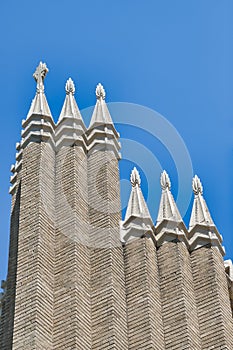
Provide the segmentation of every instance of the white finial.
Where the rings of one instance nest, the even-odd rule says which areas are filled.
[[[45,63],[40,62],[33,75],[33,76],[37,83],[37,92],[44,92],[44,79],[49,70],[48,69]]]
[[[69,78],[66,83],[65,88],[67,94],[71,94],[70,93],[74,95],[75,91],[75,86],[73,80],[70,78]]]
[[[131,173],[130,180],[133,187],[137,186],[136,185],[140,186],[141,182],[141,180],[138,170],[137,171],[136,167],[134,167]]]
[[[171,182],[169,177],[166,171],[165,170],[161,173],[160,182],[161,186],[164,191],[167,187],[170,191],[171,187]]]
[[[198,195],[199,193],[202,194],[203,194],[203,187],[201,182],[198,176],[196,175],[195,175],[192,181],[192,187],[194,194]]]
[[[100,98],[105,99],[106,94],[104,89],[103,85],[99,83],[96,88],[96,96],[99,100]]]

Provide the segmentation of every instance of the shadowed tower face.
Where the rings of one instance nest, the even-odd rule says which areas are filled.
[[[141,180],[137,168],[133,169],[130,177],[132,189],[125,217],[121,222],[121,213],[118,163],[121,157],[119,137],[105,101],[106,93],[102,85],[98,84],[96,90],[96,102],[89,127],[85,126],[75,98],[75,85],[70,77],[65,84],[65,99],[57,124],[55,124],[46,99],[44,81],[49,68],[41,61],[33,76],[36,82],[36,92],[26,119],[23,123],[22,139],[17,143],[16,163],[12,166],[11,187],[12,202],[9,258],[7,279],[2,285],[4,292],[1,297],[0,350],[75,350],[112,350],[223,349],[233,350],[232,302],[233,298],[233,270],[231,261],[223,262],[224,249],[222,245],[222,238],[214,224],[203,196],[202,184],[196,175],[193,180],[194,201],[189,230],[186,228],[171,192],[171,182],[165,170],[161,176],[162,191],[157,222],[153,223],[141,189]]]

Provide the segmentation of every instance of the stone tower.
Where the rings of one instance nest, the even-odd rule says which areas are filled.
[[[37,86],[36,93],[26,119],[22,123],[22,139],[17,145],[16,163],[12,166],[11,187],[12,202],[9,259],[7,280],[2,283],[0,334],[0,350],[126,350],[233,349],[233,267],[231,261],[223,261],[224,251],[221,237],[212,219],[203,196],[202,184],[196,175],[193,180],[194,200],[189,229],[185,226],[171,192],[171,184],[168,174],[164,171],[160,176],[162,191],[157,223],[153,223],[140,187],[141,179],[136,167],[132,170],[131,177],[132,189],[125,217],[121,222],[119,175],[118,163],[120,158],[119,135],[115,128],[105,100],[105,89],[98,83],[96,90],[97,99],[90,125],[86,128],[74,96],[75,88],[73,81],[69,78],[65,87],[66,94],[64,104],[57,125],[53,120],[44,91],[44,80],[48,70],[44,63],[40,63],[34,74]]]

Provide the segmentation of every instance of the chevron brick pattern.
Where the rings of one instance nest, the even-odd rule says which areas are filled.
[[[120,203],[119,190],[119,177],[118,162],[113,153],[104,150],[100,152],[93,152],[88,159],[88,185],[90,229],[91,269],[91,293],[92,315],[92,350],[127,349],[126,307],[125,301],[123,253],[119,240]]]
[[[188,251],[184,243],[175,243],[169,242],[161,246],[158,251],[158,266],[160,281],[160,287],[162,306],[162,316],[164,328],[165,349],[191,349],[196,350],[201,349],[198,321],[197,320],[197,313],[193,283],[190,256]]]
[[[53,315],[54,251],[54,223],[48,215],[44,204],[53,202],[54,190],[54,180],[55,158],[53,149],[47,144],[32,143],[24,149],[20,200],[21,202],[20,209],[18,235],[18,245],[17,268],[16,289],[15,310],[13,343],[12,348],[16,350],[21,349],[52,349]],[[45,197],[42,200],[42,191]],[[46,163],[46,167],[42,166]]]
[[[203,247],[191,253],[191,255],[194,285],[198,314],[200,333],[203,350],[212,349],[226,349],[228,350],[233,349],[233,321],[231,312],[230,301],[225,271],[222,257],[217,248]]]
[[[151,238],[144,237],[126,244],[124,251],[125,275],[126,284],[127,312],[128,328],[129,350],[155,349],[157,350],[164,349],[164,341],[161,304],[160,295],[160,290],[156,249],[154,243]]]
[[[54,347],[57,349],[75,349],[86,350],[91,348],[90,283],[90,269],[89,248],[86,241],[88,233],[87,176],[86,178],[87,168],[86,156],[82,147],[76,146],[70,146],[68,147],[62,147],[56,155],[56,219],[55,254],[55,275],[54,298]]]

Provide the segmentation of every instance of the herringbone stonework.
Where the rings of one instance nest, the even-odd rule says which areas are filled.
[[[0,350],[181,350],[185,349],[200,350],[233,350],[233,269],[231,261],[223,261],[224,249],[222,245],[222,238],[214,224],[203,196],[202,184],[196,175],[193,180],[194,201],[189,230],[185,226],[171,192],[170,180],[165,170],[161,176],[162,193],[157,222],[153,223],[140,187],[140,175],[135,167],[131,175],[132,189],[124,221],[121,220],[119,177],[119,135],[114,126],[105,101],[105,91],[100,83],[96,89],[97,100],[89,128],[86,128],[74,97],[75,87],[71,79],[66,82],[66,97],[57,125],[53,120],[44,92],[44,79],[48,70],[45,64],[40,63],[34,75],[37,82],[37,91],[26,119],[23,123],[22,140],[17,145],[16,163],[12,168],[11,186],[12,202],[9,260],[7,280],[2,284],[4,291],[1,301]]]

